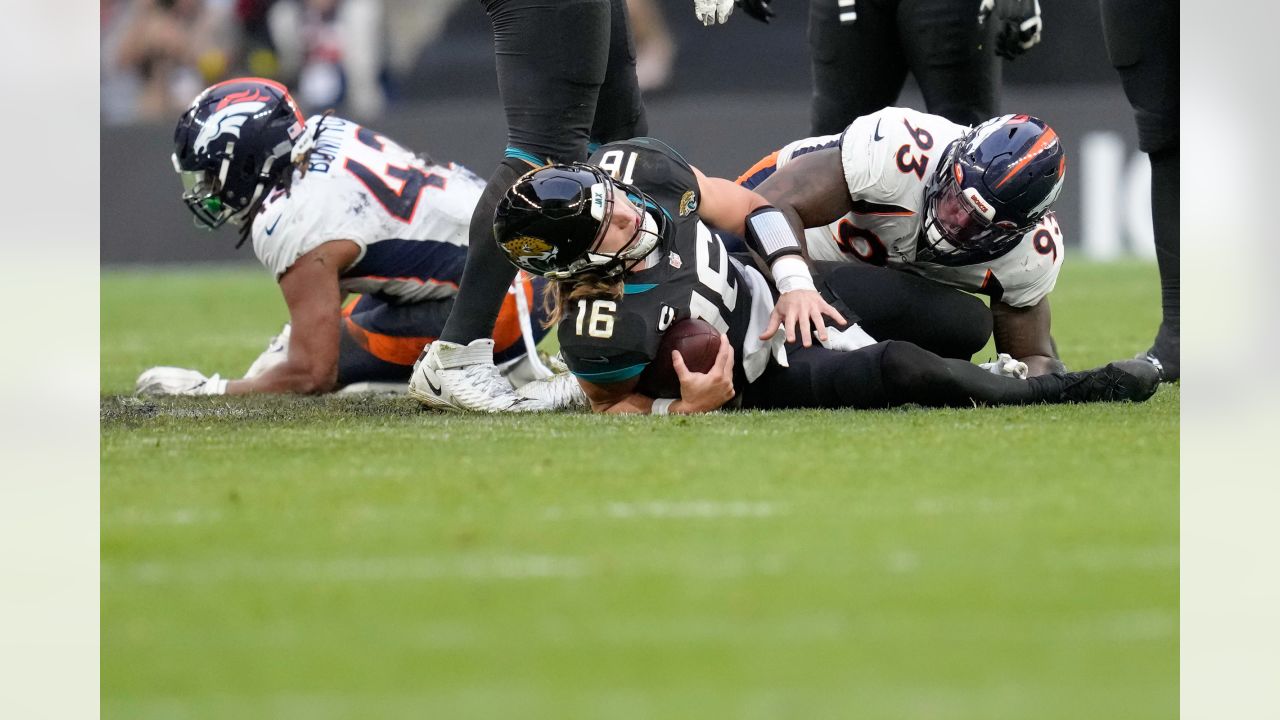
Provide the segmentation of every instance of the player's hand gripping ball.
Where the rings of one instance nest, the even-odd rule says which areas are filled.
[[[720,348],[720,332],[711,324],[697,318],[688,318],[674,323],[664,332],[656,357],[642,373],[635,391],[650,397],[679,399],[681,395],[679,379],[672,363],[671,351],[679,351],[687,369],[693,372],[704,373],[712,369]]]

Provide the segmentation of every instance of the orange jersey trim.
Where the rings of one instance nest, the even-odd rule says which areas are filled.
[[[735,180],[735,183],[740,185],[756,173],[770,166],[776,166],[779,151],[774,151],[757,162],[748,169]]]

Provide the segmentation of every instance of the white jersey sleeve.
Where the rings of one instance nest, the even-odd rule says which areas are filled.
[[[349,200],[338,183],[297,182],[287,195],[271,198],[264,206],[264,211],[255,217],[253,225],[254,250],[260,261],[278,280],[297,259],[325,243],[336,240],[352,240],[360,247],[359,257],[363,257],[370,239],[368,226],[346,207],[339,209],[338,204]]]
[[[895,205],[917,211],[921,203],[926,180],[934,170],[948,144],[969,129],[940,117],[905,108],[890,107],[855,119],[841,135],[840,146],[846,185],[853,201],[864,200]]]
[[[251,227],[255,255],[278,279],[297,259],[324,243],[336,240],[353,240],[360,248],[357,264],[374,244],[383,242],[428,241],[466,246],[471,215],[485,183],[467,169],[454,165],[432,165],[381,135],[341,118],[316,116],[309,120],[305,137],[314,138],[306,168],[296,168],[289,191],[275,190],[267,199]]]

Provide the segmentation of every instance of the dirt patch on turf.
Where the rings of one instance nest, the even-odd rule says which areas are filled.
[[[289,396],[140,398],[129,396],[106,396],[100,400],[100,422],[103,428],[145,426],[174,420],[186,422],[195,421],[238,423],[295,423],[311,421],[331,423],[340,419],[379,418],[417,416],[424,412],[420,404],[410,398],[367,395],[340,397],[297,397]]]

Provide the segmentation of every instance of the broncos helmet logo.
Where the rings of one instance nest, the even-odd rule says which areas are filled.
[[[238,102],[227,105],[220,104],[218,108],[203,124],[194,144],[194,150],[198,155],[206,153],[210,144],[216,139],[224,135],[230,135],[238,139],[242,128],[246,121],[267,105],[263,101],[250,101],[248,102]]]

